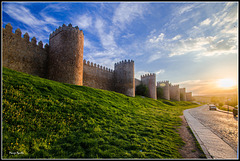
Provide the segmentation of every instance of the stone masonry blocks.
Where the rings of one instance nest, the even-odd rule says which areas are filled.
[[[147,86],[149,91],[148,91],[149,93],[148,94],[150,98],[157,99],[156,83],[156,74],[154,73],[152,74],[150,74],[142,75],[141,78],[142,83]]]
[[[170,85],[170,100],[180,101],[180,94],[179,85]]]
[[[186,101],[186,89],[184,88],[180,88],[180,100],[182,101]]]
[[[121,62],[115,63],[114,69],[115,89],[116,92],[122,93],[128,96],[135,97],[135,86],[134,69],[134,61],[132,60],[128,60],[122,61]]]
[[[170,97],[169,84],[170,86],[169,81],[159,81],[161,82],[157,82],[157,87],[161,87],[163,90],[163,99],[171,100],[170,99]]]
[[[65,83],[73,84],[78,85],[83,85],[83,57],[84,37],[83,32],[75,28],[73,28],[69,23],[69,26],[64,25],[58,29],[50,35],[49,44],[49,51],[48,72],[48,79],[49,79]]]

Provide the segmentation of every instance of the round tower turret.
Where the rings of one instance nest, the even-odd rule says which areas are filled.
[[[51,34],[50,33],[49,44],[49,50],[48,69],[49,69],[48,73],[48,77],[49,79],[65,83],[73,84],[78,85],[82,85],[83,83],[83,54],[84,40],[84,36],[82,30],[79,30],[78,27],[73,27],[70,23],[67,27],[64,23],[63,26],[58,28],[58,29]]]

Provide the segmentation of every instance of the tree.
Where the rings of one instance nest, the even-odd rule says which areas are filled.
[[[157,98],[163,98],[163,89],[161,87],[157,87]]]
[[[137,86],[136,85],[136,89],[135,94],[138,95],[144,96],[148,97],[148,87],[146,85],[142,84],[141,84]]]

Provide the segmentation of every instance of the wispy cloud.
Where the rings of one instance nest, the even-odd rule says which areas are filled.
[[[207,25],[209,25],[211,21],[208,17],[207,19],[206,19],[200,23],[200,26]]]
[[[52,25],[57,26],[57,22],[60,22],[54,18],[50,16],[45,14],[44,12],[40,12],[41,17],[38,17],[33,14],[32,13],[30,10],[22,5],[18,4],[6,4],[5,7],[4,12],[8,14],[10,17],[27,25],[31,27],[33,26],[36,27],[36,26],[40,26],[48,24]]]
[[[143,17],[144,11],[146,9],[146,5],[144,5],[140,3],[129,3],[123,2],[125,3],[120,3],[117,9],[115,10],[112,21],[114,25],[118,26],[118,28],[122,30],[126,29],[126,25],[131,23],[131,22],[137,18],[139,18]]]
[[[150,55],[149,60],[148,58],[147,63],[150,63],[157,60],[161,58],[162,56],[160,52],[158,52],[155,54]]]
[[[181,35],[177,35],[171,39],[174,40],[172,41],[177,40],[181,38]]]
[[[8,15],[14,19],[19,21],[25,24],[30,26],[34,26],[39,25],[39,26],[45,24],[45,21],[37,19],[30,11],[30,10],[21,5],[13,4],[7,4],[9,5],[5,5],[5,8],[4,12],[8,14]]]
[[[82,14],[84,15],[80,15],[76,17],[75,16],[73,20],[72,18],[73,23],[77,25],[79,28],[86,29],[92,26],[93,24],[92,16],[91,16],[87,14]]]
[[[154,36],[154,37],[149,39],[149,42],[154,43],[158,43],[159,41],[163,41],[164,35],[164,33],[162,33],[157,36],[159,37]]]
[[[190,37],[186,39],[182,39],[177,42],[172,49],[169,57],[191,53],[193,52],[196,53],[197,60],[203,56],[213,56],[225,54],[232,54],[237,53],[237,24],[236,26],[237,20],[237,15],[236,6],[228,6],[226,10],[226,6],[222,12],[222,10],[215,14],[204,20],[187,32]],[[212,35],[208,32],[215,36],[205,36],[205,34]],[[228,10],[228,12],[225,11]]]
[[[155,74],[157,75],[165,73],[165,71],[164,69],[161,69],[153,73],[157,73]]]
[[[180,7],[178,8],[180,9],[176,10],[176,14],[179,14],[180,15],[185,13],[188,12],[192,11],[195,6],[195,4],[188,4]]]

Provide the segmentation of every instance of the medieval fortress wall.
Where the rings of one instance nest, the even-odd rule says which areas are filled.
[[[43,47],[42,41],[37,42],[35,37],[33,37],[30,42],[28,33],[24,33],[23,37],[20,29],[15,30],[13,34],[11,24],[7,24],[3,30],[3,58],[2,60],[3,66],[18,71],[52,80],[71,84],[80,85],[122,93],[128,96],[135,97],[135,89],[137,85],[144,84],[148,86],[149,92],[148,94],[150,98],[157,99],[157,87],[161,87],[164,92],[163,98],[169,100],[183,100],[192,101],[192,92],[186,93],[185,89],[179,89],[178,85],[173,86],[168,82],[170,81],[156,82],[156,74],[148,74],[141,76],[141,80],[135,79],[134,76],[134,60],[126,60],[115,63],[114,70],[89,61],[83,60],[84,44],[84,32],[77,27],[72,27],[71,23],[67,26],[64,24],[49,35],[49,45],[47,44]],[[159,85],[164,83],[164,86]]]
[[[43,44],[41,40],[36,46],[36,39],[34,36],[30,43],[28,33],[25,33],[22,39],[20,29],[18,29],[12,34],[12,26],[8,23],[3,30],[3,66],[7,67],[14,70],[38,76],[60,82],[78,85],[82,85],[95,88],[119,92],[133,97],[135,96],[134,66],[134,60],[127,60],[115,63],[114,70],[96,64],[85,60],[83,60],[84,38],[84,33],[77,27],[73,27],[70,23],[67,27],[65,23],[49,35],[49,46],[47,43],[43,49]]]
[[[157,99],[156,84],[156,74],[152,73],[148,74],[146,74],[141,76],[141,80],[142,84],[146,85],[148,88],[148,95],[150,98]]]
[[[161,82],[157,82],[157,87],[158,87],[162,88],[163,92],[163,94],[162,98],[165,99],[170,100],[170,91],[169,87],[170,89],[169,85],[170,87],[169,81],[159,81]]]
[[[84,58],[83,63],[83,85],[86,86],[95,88],[108,90],[110,91],[114,91],[115,89],[115,87],[113,83],[114,81],[114,71],[111,69],[109,69],[98,64],[92,62],[86,61]]]
[[[43,43],[40,41],[37,46],[36,42],[36,38],[34,36],[29,42],[29,37],[28,33],[24,33],[23,39],[20,29],[16,29],[15,33],[12,33],[12,26],[9,24],[7,24],[4,30],[4,27],[2,31],[3,37],[3,42],[2,46],[3,48],[2,53],[3,51],[3,57],[2,61],[3,65],[11,69],[27,73],[32,75],[36,75],[45,78],[47,78],[47,68],[46,64],[48,55],[48,47],[47,43],[43,49]]]
[[[48,79],[71,84],[79,85],[83,85],[83,54],[84,40],[84,36],[82,30],[79,30],[78,27],[72,27],[70,23],[68,27],[65,24],[61,27],[60,27],[50,35],[49,42],[48,65],[47,63],[48,69]]]

